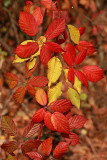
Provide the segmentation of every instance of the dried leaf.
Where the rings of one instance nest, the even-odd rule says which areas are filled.
[[[14,92],[13,97],[17,104],[18,103],[23,103],[24,101],[25,92],[25,88],[24,87],[20,87]]]
[[[4,131],[12,136],[15,136],[17,133],[17,129],[15,124],[13,120],[8,116],[3,116],[1,122],[1,129],[4,130]]]
[[[10,89],[13,89],[17,86],[18,82],[18,77],[14,74],[7,72],[5,73],[6,79]]]
[[[33,151],[33,149],[37,149],[41,143],[41,141],[40,140],[36,140],[32,139],[34,140],[26,140],[21,146],[22,153],[25,155],[27,153]]]
[[[8,141],[10,142],[6,142],[1,145],[1,148],[5,151],[9,153],[11,153],[15,151],[18,147],[18,145],[16,141]]]

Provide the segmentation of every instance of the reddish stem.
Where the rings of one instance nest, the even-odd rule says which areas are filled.
[[[40,140],[41,135],[43,128],[43,124],[42,122],[41,127],[39,133],[37,140]]]
[[[59,15],[59,19],[60,17],[60,10],[61,12],[60,4],[59,0],[57,0],[58,7]]]

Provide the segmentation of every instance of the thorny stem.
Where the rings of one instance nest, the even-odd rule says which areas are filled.
[[[40,140],[41,135],[43,128],[43,124],[42,122],[41,127],[39,133],[37,140]]]

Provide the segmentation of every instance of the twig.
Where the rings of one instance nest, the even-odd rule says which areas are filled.
[[[5,43],[3,39],[1,37],[0,40],[0,48],[1,46],[1,45],[7,50],[10,55],[12,52],[11,46],[10,48],[9,45]]]

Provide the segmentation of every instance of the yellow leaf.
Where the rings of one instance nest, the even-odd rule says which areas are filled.
[[[33,67],[34,68],[37,58],[35,58],[31,59],[31,60],[27,62],[27,66],[30,71]]]
[[[42,44],[46,42],[46,37],[44,36],[40,36],[38,40],[37,41],[39,45],[44,45]]]
[[[78,76],[75,76],[74,85],[73,85],[76,90],[77,90],[80,95],[81,92],[81,81],[76,77]]]
[[[68,73],[69,69],[63,69],[65,76],[65,77],[66,82],[70,82],[68,80]]]
[[[57,57],[53,57],[53,59],[52,57],[48,63],[48,75],[47,76],[49,81],[48,85],[50,88],[51,84],[51,83],[55,83],[57,81],[61,74],[62,69],[62,65],[60,61]]]
[[[68,25],[68,29],[70,34],[70,37],[73,42],[77,44],[79,43],[80,36],[80,32],[79,31],[76,27],[72,25]]]
[[[28,58],[22,59],[24,58],[21,58],[16,55],[15,54],[15,58],[12,63],[19,63],[24,62],[37,56],[41,54],[40,53],[41,45],[39,45],[39,50],[34,54]],[[25,45],[29,42],[36,42],[33,40],[25,40],[27,41],[23,41],[21,44],[21,45]]]
[[[77,107],[79,110],[80,106],[80,96],[77,92],[77,91],[71,88],[69,88],[68,91],[68,93],[71,103]]]
[[[15,54],[15,58],[12,63],[19,63],[29,60],[29,58],[21,59],[23,58],[21,58],[16,55]]]
[[[51,88],[49,88],[48,93],[48,97],[49,101],[48,105],[52,102],[58,99],[59,95],[60,97],[62,93],[61,89],[62,91],[62,82],[58,82],[60,83],[57,83],[57,85]]]

